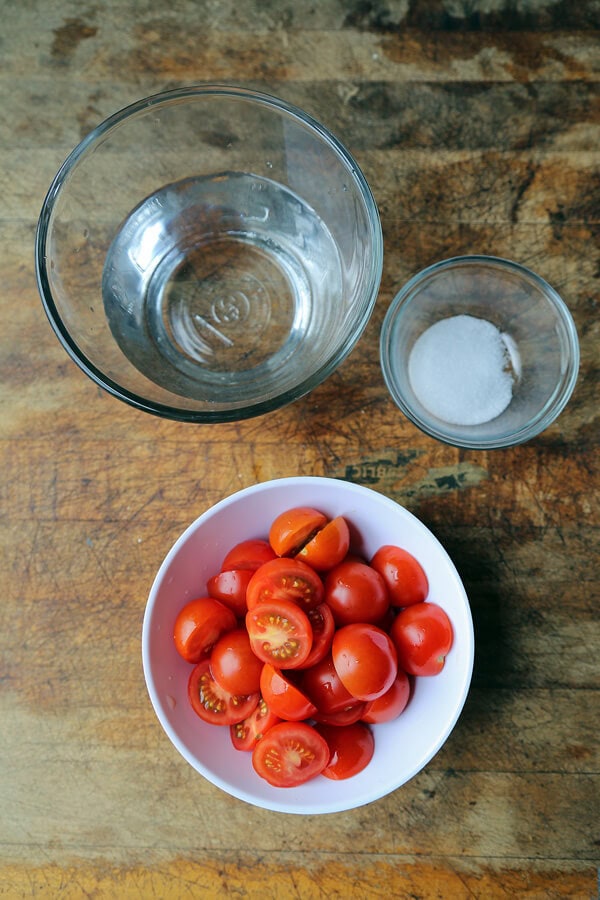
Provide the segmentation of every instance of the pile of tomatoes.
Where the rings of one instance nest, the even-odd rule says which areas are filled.
[[[174,643],[180,655],[193,666],[188,683],[189,700],[196,714],[206,722],[229,727],[234,747],[251,752],[254,770],[275,787],[294,787],[321,773],[331,779],[345,779],[364,769],[374,753],[373,725],[397,718],[410,700],[412,677],[434,675],[441,671],[453,641],[452,625],[442,607],[427,600],[429,588],[427,576],[419,561],[402,548],[388,544],[379,548],[370,561],[352,553],[349,523],[341,516],[331,519],[312,507],[295,507],[274,519],[267,539],[250,539],[237,544],[225,556],[220,571],[207,581],[206,595],[188,602],[178,614],[174,628]]]

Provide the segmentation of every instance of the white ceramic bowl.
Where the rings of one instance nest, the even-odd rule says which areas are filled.
[[[288,813],[309,814],[331,813],[364,805],[392,792],[418,773],[444,744],[460,715],[470,686],[474,654],[473,624],[468,599],[457,571],[442,545],[415,516],[388,498],[368,488],[339,480],[317,477],[290,477],[254,485],[223,499],[193,522],[176,542],[161,565],[150,592],[143,623],[142,648],[144,673],[150,698],[161,725],[178,751],[205,778],[231,795],[259,807]],[[320,776],[297,788],[277,789],[258,777],[251,766],[251,754],[233,749],[228,728],[205,724],[193,713],[186,694],[190,667],[179,656],[173,644],[173,623],[184,602],[204,593],[206,580],[219,570],[224,555],[235,543],[248,538],[267,536],[270,523],[280,511],[299,505],[313,505],[329,516],[344,515],[351,524],[354,548],[369,558],[382,544],[391,543],[404,547],[422,562],[430,582],[429,600],[440,604],[450,616],[456,636],[443,671],[438,676],[417,678],[414,693],[406,709],[395,722],[374,726],[375,755],[365,770],[349,780],[336,781]]]

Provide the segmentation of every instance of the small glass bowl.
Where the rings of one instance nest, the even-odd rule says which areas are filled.
[[[529,440],[549,426],[563,410],[575,387],[579,363],[579,347],[576,329],[569,310],[557,292],[539,276],[515,262],[489,256],[473,255],[442,260],[415,275],[397,294],[384,317],[380,341],[381,364],[385,382],[397,406],[418,427],[433,438],[458,447],[478,449],[506,448]]]

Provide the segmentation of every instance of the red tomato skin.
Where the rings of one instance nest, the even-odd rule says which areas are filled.
[[[208,659],[204,659],[194,667],[190,675],[188,683],[188,696],[193,710],[202,720],[208,723],[221,726],[229,726],[243,720],[252,712],[259,702],[259,693],[240,696],[233,695],[221,689],[214,680],[210,670],[210,664]]]
[[[371,730],[365,723],[357,722],[352,724],[339,726],[321,724],[317,724],[315,728],[327,742],[330,752],[330,759],[322,774],[326,777],[333,780],[343,780],[354,776],[364,769],[372,759],[374,752],[374,738]]]
[[[252,650],[263,663],[270,663],[280,668],[289,669],[301,667],[309,656],[312,646],[312,630],[307,613],[294,602],[281,599],[272,601],[266,600],[249,610],[246,616],[246,627]]]
[[[369,724],[379,724],[393,720],[401,714],[408,704],[411,694],[412,684],[407,674],[399,668],[397,677],[387,692],[380,697],[368,703],[365,711],[361,718],[365,722]]]
[[[208,594],[230,608],[238,618],[244,617],[247,611],[246,594],[247,586],[253,574],[254,569],[228,569],[220,572],[210,578],[207,582],[207,590]]]
[[[313,632],[313,642],[309,655],[300,668],[307,669],[323,659],[330,651],[335,629],[335,625],[332,612],[326,603],[323,603],[318,606],[306,612]]]
[[[222,634],[213,647],[210,657],[210,667],[212,675],[219,686],[230,693],[237,695],[259,692],[260,678],[263,663],[252,651],[249,637],[245,628],[237,628]]]
[[[296,507],[285,511],[276,517],[272,522],[269,533],[269,543],[278,557],[292,556],[299,551],[315,532],[322,528],[327,522],[327,517],[321,512],[311,507]]]
[[[332,644],[332,657],[335,668],[344,686],[350,694],[358,699],[367,701],[374,700],[385,693],[392,685],[397,675],[398,666],[395,646],[389,636],[379,628],[368,623],[353,623],[340,628],[334,636]]]
[[[334,714],[356,704],[357,700],[344,686],[335,668],[331,652],[328,652],[326,656],[312,667],[302,670],[299,676],[299,685],[304,693],[313,703],[318,714]]]
[[[174,624],[173,637],[176,649],[182,658],[190,663],[195,664],[208,655],[214,644],[222,634],[236,626],[236,618],[234,613],[227,607],[219,601],[211,597],[200,597],[186,603],[177,616]]]
[[[255,571],[247,589],[246,596],[248,610],[251,610],[260,603],[266,600],[283,599],[294,602],[306,611],[319,605],[324,601],[324,586],[318,574],[308,566],[300,561],[284,558],[277,558],[268,562]]]
[[[391,628],[390,635],[396,648],[400,668],[410,674],[417,676],[432,676],[438,674],[444,667],[446,657],[453,644],[453,627],[446,613],[439,605],[429,602],[422,602],[408,607],[400,611]]]
[[[292,683],[280,670],[266,662],[263,668],[260,681],[260,688],[262,696],[271,711],[280,718],[289,721],[298,722],[312,717],[317,710],[315,706],[306,694]]]
[[[353,623],[376,623],[382,619],[389,607],[389,599],[384,581],[377,571],[367,564],[355,561],[344,561],[329,572],[325,579],[325,600],[331,608],[337,627]]]
[[[225,571],[235,569],[248,569],[253,571],[257,569],[266,562],[276,557],[275,554],[268,541],[261,539],[248,539],[240,542],[230,549],[226,555],[221,566],[221,571]]]
[[[366,721],[365,716],[370,705],[369,702],[354,700],[352,704],[345,708],[333,713],[328,713],[317,711],[313,717],[315,722],[338,727],[353,724],[359,721]]]
[[[305,783],[320,774],[328,763],[330,754],[327,742],[313,727],[303,722],[283,722],[274,725],[256,745],[252,755],[252,765],[257,774],[273,786],[282,788],[293,787]]]
[[[295,559],[300,559],[317,571],[322,572],[328,571],[340,563],[345,557],[348,552],[350,543],[350,532],[347,522],[341,515],[330,521],[309,540],[296,555]]]
[[[232,744],[236,750],[248,752],[253,750],[256,744],[267,732],[273,726],[282,720],[269,709],[264,699],[260,698],[256,708],[251,714],[242,721],[230,726],[230,733]]]
[[[386,584],[390,599],[393,606],[403,608],[425,600],[429,592],[429,585],[427,576],[422,566],[414,556],[402,548],[392,545],[383,545],[375,554],[371,560],[371,566],[378,571]]]

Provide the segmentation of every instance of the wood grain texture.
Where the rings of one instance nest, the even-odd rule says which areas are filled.
[[[561,898],[596,898],[600,860],[598,538],[598,301],[600,273],[600,5],[587,2],[407,0],[171,1],[100,0],[86,6],[72,0],[7,0],[2,9],[0,88],[0,296],[3,320],[0,344],[0,572],[0,897],[240,897]],[[380,208],[385,244],[384,276],[373,317],[354,352],[324,385],[289,407],[255,420],[207,427],[163,421],[120,404],[92,384],[66,356],[44,317],[35,282],[32,248],[38,214],[49,183],[71,148],[105,116],[148,93],[196,81],[226,81],[270,91],[308,110],[345,142],[365,172]],[[184,527],[210,505],[241,486],[294,473],[324,475],[363,483],[397,500],[420,517],[444,543],[466,583],[478,638],[473,686],[457,728],[427,768],[396,793],[362,809],[323,817],[284,816],[250,807],[223,794],[191,770],[168,742],[152,712],[143,681],[139,641],[145,600],[159,562]],[[557,422],[528,445],[489,453],[462,451],[431,441],[400,415],[386,392],[378,361],[378,337],[385,310],[399,286],[422,267],[447,256],[476,251],[520,260],[551,282],[573,312],[581,343],[581,371],[573,398]]]

